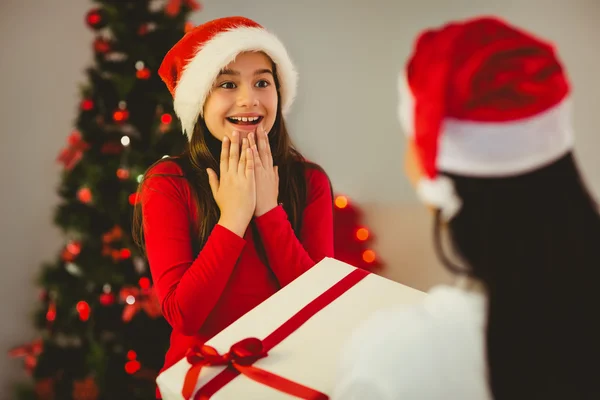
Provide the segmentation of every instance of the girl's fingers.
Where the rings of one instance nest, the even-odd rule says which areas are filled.
[[[238,166],[240,154],[240,145],[239,134],[236,130],[232,134],[231,144],[229,151],[229,167],[228,165],[230,171],[236,171]]]
[[[230,142],[229,138],[225,136],[222,141],[222,145],[220,163],[220,169],[221,173],[224,173],[228,171],[229,161],[229,154]]]

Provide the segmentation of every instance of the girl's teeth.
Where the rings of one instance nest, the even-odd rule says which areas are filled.
[[[244,122],[251,122],[255,121],[259,119],[259,117],[231,117],[231,119]]]

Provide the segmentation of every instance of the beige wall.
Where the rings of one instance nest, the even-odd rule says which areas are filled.
[[[600,158],[596,154],[600,146],[597,125],[600,53],[597,46],[600,39],[600,3],[596,0],[527,0],[397,0],[311,0],[293,1],[271,0],[205,0],[205,11],[193,17],[197,23],[220,16],[236,14],[255,18],[278,34],[287,45],[298,66],[301,80],[298,100],[289,122],[294,138],[306,155],[323,165],[331,176],[337,191],[346,194],[366,208],[366,222],[377,236],[376,249],[388,264],[385,276],[424,290],[449,278],[432,256],[430,215],[416,202],[414,194],[402,175],[403,140],[396,118],[396,76],[409,51],[411,40],[420,28],[450,19],[481,13],[497,13],[556,41],[575,86],[577,149],[584,171],[596,194],[600,193]],[[82,69],[91,61],[91,33],[84,27],[83,16],[94,3],[84,0],[41,1],[37,0],[1,0],[0,5],[0,136],[2,152],[0,168],[6,186],[1,195],[2,236],[0,242],[3,276],[0,280],[0,386],[21,374],[19,364],[3,357],[8,346],[33,338],[30,316],[37,294],[31,282],[42,261],[52,256],[62,243],[59,233],[51,224],[51,210],[56,201],[54,193],[60,169],[54,162],[57,153],[64,144],[77,111],[77,83],[84,79]],[[4,387],[0,387],[0,399],[10,399],[10,392]]]

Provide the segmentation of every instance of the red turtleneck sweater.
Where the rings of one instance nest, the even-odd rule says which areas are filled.
[[[162,307],[162,313],[173,329],[163,370],[180,360],[191,345],[203,343],[309,269],[325,257],[333,257],[333,224],[331,191],[327,176],[319,170],[307,168],[306,174],[308,194],[300,241],[295,235],[284,208],[279,206],[254,220],[263,243],[270,269],[260,259],[255,248],[251,228],[242,238],[220,225],[216,224],[200,254],[193,254],[192,237],[197,219],[197,211],[188,182],[177,163],[167,161],[156,165],[148,175],[157,174],[179,175],[150,177],[145,183],[141,194],[146,251],[156,291]]]

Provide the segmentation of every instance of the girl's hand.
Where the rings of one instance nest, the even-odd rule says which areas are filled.
[[[222,225],[242,238],[256,208],[256,190],[254,170],[254,155],[246,138],[243,139],[240,153],[239,132],[233,132],[231,141],[225,136],[222,142],[222,148],[220,162],[220,179],[212,169],[207,169],[211,191],[220,210],[221,214],[218,224]]]
[[[278,192],[279,184],[278,167],[273,165],[273,160],[267,133],[262,124],[255,132],[248,135],[250,145],[254,155],[256,187],[256,206],[254,214],[257,218],[278,206]]]

